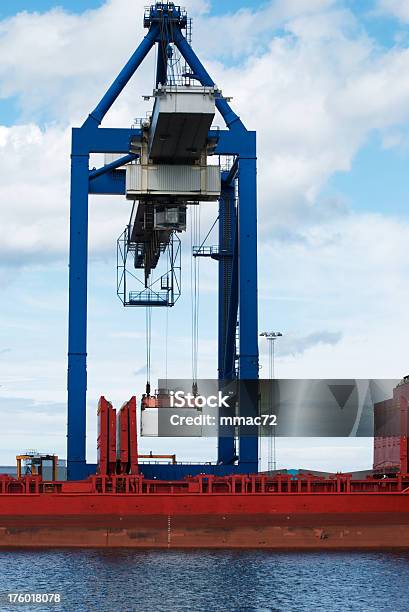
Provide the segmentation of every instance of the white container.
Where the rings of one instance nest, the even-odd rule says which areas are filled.
[[[134,199],[141,196],[175,196],[193,200],[216,200],[220,197],[221,185],[221,173],[220,166],[164,165],[151,165],[131,164],[126,167],[126,195],[128,199]]]
[[[149,407],[141,411],[141,436],[146,437],[158,437],[158,408]]]

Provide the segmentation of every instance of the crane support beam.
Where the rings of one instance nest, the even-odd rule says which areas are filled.
[[[141,139],[141,130],[128,128],[97,128],[91,124],[80,128],[73,128],[72,133],[72,154],[81,155],[92,153],[102,153],[129,154],[133,139]]]
[[[218,371],[221,384],[225,381],[235,379],[232,366],[229,378],[225,369],[225,356],[231,336],[228,328],[229,324],[235,328],[232,340],[233,354],[235,353],[235,335],[237,320],[237,306],[235,320],[229,320],[230,303],[236,298],[237,304],[237,295],[233,296],[233,286],[238,286],[233,276],[233,272],[237,273],[237,267],[233,270],[232,255],[236,223],[235,190],[234,185],[223,186],[219,203],[219,253],[229,253],[230,257],[219,256],[219,280],[218,327]],[[218,442],[218,464],[231,464],[235,461],[236,455],[234,428],[230,426],[220,426]]]
[[[99,176],[116,169],[140,157],[136,154],[128,154],[114,161],[99,168],[91,170],[89,174],[90,180],[94,179]]]
[[[101,100],[85,121],[84,126],[91,124],[98,127],[107,113],[115,101],[121,93],[157,40],[159,33],[159,28],[156,24],[151,26],[147,34],[117,77],[107,91]]]
[[[249,385],[240,384],[240,407],[248,410],[251,416],[255,416],[258,410],[258,389],[252,382],[258,379],[259,364],[258,347],[258,320],[257,259],[257,210],[256,157],[239,158],[239,197],[238,212],[239,222],[238,226],[239,264],[239,375],[240,381],[249,381]],[[252,435],[240,438],[240,464],[248,465],[248,472],[256,472],[258,468],[258,458],[254,466],[254,461],[258,456],[258,432],[255,426]]]
[[[174,41],[180,52],[192,70],[196,78],[200,81],[203,86],[215,86],[214,82],[210,76],[186,39],[183,35],[180,30],[176,30],[174,34]],[[240,130],[245,131],[245,128],[239,117],[232,109],[226,99],[220,97],[216,99],[216,106],[225,121],[226,125],[229,129]]]
[[[89,183],[89,194],[100,195],[125,195],[126,191],[126,170],[116,170],[114,173],[112,171],[94,178]]]
[[[69,318],[68,359],[68,417],[67,446],[68,468],[71,472],[71,478],[84,478],[86,473],[86,399],[87,377],[86,361],[87,351],[87,280],[88,258],[88,209],[89,155],[73,155],[71,159],[71,189],[70,214]]]
[[[233,380],[235,376],[235,360],[237,347],[236,346],[236,336],[238,317],[238,306],[239,302],[238,297],[238,230],[237,213],[235,216],[235,223],[233,228],[232,247],[232,280],[230,288],[229,305],[227,319],[225,349],[223,359],[223,372],[226,380]]]
[[[231,256],[224,257],[222,254],[218,259],[219,262],[218,271],[219,278],[218,283],[219,300],[218,307],[218,366],[219,378],[224,381],[225,377],[224,360],[226,350],[228,315],[231,296],[232,280],[232,257],[234,234],[236,212],[235,207],[235,201],[234,186],[230,186],[222,189],[221,196],[219,202],[219,253],[227,253]]]
[[[167,49],[167,40],[162,40],[158,42],[157,56],[156,79],[156,86],[157,88],[160,84],[165,85],[167,82],[167,55],[166,57]]]

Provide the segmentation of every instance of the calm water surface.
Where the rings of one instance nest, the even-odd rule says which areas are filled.
[[[1,551],[0,556],[0,574],[1,612],[12,610],[99,611],[172,612],[242,611],[267,612],[273,611],[316,612],[376,612],[380,611],[409,612],[409,554],[377,553],[302,553],[250,552],[101,551],[9,552]],[[61,593],[62,601],[59,605],[7,604],[5,592],[34,593]]]

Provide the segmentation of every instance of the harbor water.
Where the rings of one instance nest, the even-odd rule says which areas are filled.
[[[376,612],[380,611],[407,612],[409,608],[408,584],[409,580],[409,553],[364,552],[284,553],[261,551],[138,551],[116,550],[101,551],[87,550],[69,551],[0,551],[0,582],[1,612],[16,610],[33,610],[121,612],[206,612],[211,611],[236,612]],[[41,603],[10,601],[10,594],[57,594],[60,602]]]

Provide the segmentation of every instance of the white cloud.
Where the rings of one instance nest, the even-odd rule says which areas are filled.
[[[28,264],[34,259],[44,259],[66,252],[68,232],[67,228],[68,176],[69,158],[68,131],[52,127],[44,131],[34,124],[0,128],[0,161],[2,169],[1,209],[2,214],[0,254],[2,264],[13,263]]]
[[[405,0],[378,0],[377,7],[377,11],[382,14],[391,15],[396,18],[404,22],[409,22],[409,3]]]
[[[295,356],[302,354],[306,351],[318,345],[327,345],[334,346],[341,340],[342,336],[340,333],[334,332],[320,331],[318,332],[313,332],[307,335],[301,336],[294,336],[294,334],[285,335],[277,344],[276,351],[277,356],[284,357],[290,355],[294,357]]]
[[[232,14],[213,16],[209,15],[204,19],[194,21],[193,28],[195,47],[200,53],[204,52],[208,58],[228,57],[240,62],[249,55],[260,53],[271,38],[272,34],[276,29],[284,27],[290,20],[304,16],[313,15],[317,16],[321,12],[325,12],[335,4],[335,0],[272,0],[257,8],[243,8],[236,11]],[[213,33],[210,39],[209,32]]]
[[[17,96],[24,116],[31,118],[33,113],[40,114],[53,112],[53,116],[63,122],[79,121],[85,118],[102,93],[139,43],[144,34],[142,24],[143,6],[130,0],[110,0],[99,9],[77,15],[57,9],[42,14],[23,12],[0,23],[0,51],[2,58],[0,73],[1,86],[0,91],[1,96]]]
[[[288,22],[287,30],[298,35],[273,38],[266,53],[258,57],[250,57],[244,66],[226,69],[218,64],[213,65],[217,83],[223,83],[224,92],[234,93],[234,103],[248,127],[257,129],[259,142],[259,172],[261,232],[269,232],[279,224],[293,227],[305,222],[316,221],[335,210],[326,211],[326,206],[320,208],[320,191],[330,176],[337,171],[348,171],[357,152],[375,129],[383,133],[395,129],[395,139],[400,126],[409,119],[409,86],[400,75],[409,71],[409,52],[405,49],[381,51],[364,35],[352,35],[340,29],[338,37],[326,38],[308,37],[303,29],[295,28],[294,22]],[[315,23],[316,17],[305,18]],[[274,208],[274,216],[269,212]]]
[[[402,305],[409,300],[409,256],[407,244],[408,221],[372,214],[352,215],[306,229],[298,241],[274,241],[263,249],[260,292],[262,325],[271,320],[271,312],[275,313],[274,325],[286,335],[303,337],[306,330],[323,329],[343,334],[338,343],[332,345],[315,343],[301,354],[281,357],[278,351],[277,377],[361,377],[398,378],[405,374],[407,355],[409,317]],[[266,364],[267,359],[264,353],[262,361]]]
[[[143,27],[144,3],[127,0],[108,0],[100,8],[77,15],[57,8],[45,13],[23,12],[0,22],[0,54],[2,58],[0,69],[0,97],[17,96],[23,119],[31,119],[36,116],[48,121],[52,118],[63,124],[80,124],[94,107],[147,32]],[[153,84],[154,52],[151,52],[136,74],[113,112],[112,121],[117,121],[119,112],[126,125],[130,124],[135,117],[145,113],[147,107],[142,102],[142,95],[151,92]],[[192,0],[190,9],[193,16],[200,15],[208,10],[207,3],[200,0]]]
[[[70,130],[56,125],[47,126],[43,129],[33,123],[8,127],[0,126],[0,162],[2,169],[2,182],[0,200],[2,222],[0,230],[0,259],[1,265],[29,266],[38,262],[66,258],[68,250],[69,222]],[[90,197],[90,255],[115,253],[116,240],[128,220],[129,212],[127,204],[119,198]]]

